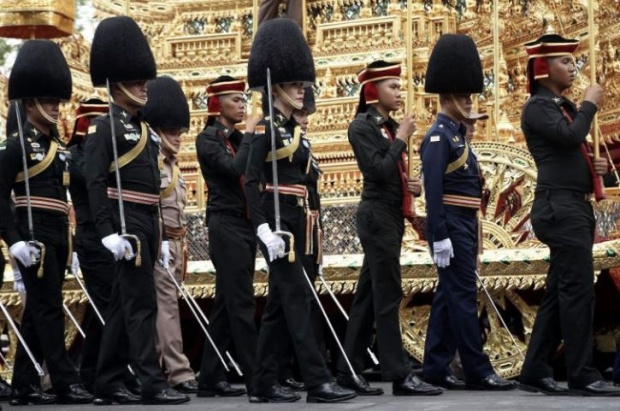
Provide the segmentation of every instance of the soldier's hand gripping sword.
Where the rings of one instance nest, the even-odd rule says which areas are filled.
[[[110,119],[112,146],[114,161],[114,169],[117,187],[118,195],[119,215],[121,227],[121,233],[120,237],[126,239],[131,244],[135,244],[135,263],[136,267],[141,267],[141,244],[139,239],[136,235],[132,235],[127,233],[124,209],[120,170],[118,159],[118,153],[112,105],[112,97],[109,79],[106,79],[106,86],[108,97],[108,107]],[[125,258],[130,260],[133,256],[126,252]]]
[[[228,372],[229,368],[221,353],[217,347],[210,334],[206,328],[205,324],[208,325],[208,321],[202,312],[197,303],[181,283],[180,285],[179,283],[170,270],[161,264],[160,263],[175,285],[177,289],[187,304],[202,330],[226,371]],[[233,365],[238,375],[243,376],[241,371],[228,352],[225,352]],[[204,318],[205,323],[204,325],[198,313],[199,311]]]
[[[331,288],[324,278],[322,265],[319,265],[319,278],[322,284],[324,289],[326,289],[328,293],[339,310],[347,321],[349,321],[349,317],[347,313],[339,301]],[[367,352],[371,359],[373,363],[377,366],[380,364],[378,359],[370,347],[367,347]]]
[[[45,245],[35,239],[34,234],[31,198],[30,192],[29,177],[25,144],[20,109],[18,102],[14,101],[17,121],[19,137],[22,155],[22,160],[27,210],[27,219],[29,240],[26,244],[39,250],[38,254],[31,249],[30,255],[31,265],[34,265],[40,263],[39,268],[37,271],[37,277],[41,278],[44,272],[43,267],[43,263],[45,256]]]
[[[273,187],[275,223],[275,229],[274,234],[289,237],[289,247],[288,260],[291,264],[295,262],[294,240],[294,236],[291,232],[281,231],[281,219],[279,199],[277,159],[276,151],[276,138],[273,120],[273,97],[270,70],[271,69],[267,68],[267,87],[269,114],[272,161]],[[352,365],[334,329],[315,289],[302,264],[303,275],[316,301],[345,361],[351,373],[352,378],[357,382],[362,384]]]
[[[45,374],[41,366],[36,359],[24,339],[19,330],[19,329],[13,320],[8,310],[2,301],[0,301],[0,308],[4,314],[5,317],[25,351],[33,365],[39,376],[43,377]]]

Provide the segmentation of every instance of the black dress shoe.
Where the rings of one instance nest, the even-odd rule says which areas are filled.
[[[442,389],[426,383],[422,381],[419,377],[413,374],[409,374],[406,378],[399,380],[393,382],[393,395],[398,396],[431,395],[439,395],[443,393]]]
[[[568,395],[569,391],[568,389],[560,386],[557,383],[552,377],[548,377],[539,379],[532,379],[524,377],[521,377],[519,383],[519,389],[527,392],[542,393],[548,395],[559,396],[564,395]]]
[[[285,379],[280,381],[280,385],[284,387],[288,387],[295,391],[304,391],[306,390],[306,386],[304,382],[302,382],[298,381],[291,377]]]
[[[132,379],[129,379],[125,381],[125,387],[133,394],[137,396],[141,396],[141,382],[136,378]]]
[[[274,385],[266,390],[255,390],[249,397],[249,403],[276,403],[293,402],[297,401],[302,398],[296,393],[279,385]]]
[[[141,403],[141,397],[132,393],[125,387],[122,387],[105,395],[99,396],[93,401],[94,405],[113,405],[111,404],[126,405],[137,404]]]
[[[166,404],[170,405],[177,404],[181,404],[190,401],[190,397],[184,394],[180,393],[171,387],[168,387],[155,394],[146,397],[142,396],[142,404],[149,405]]]
[[[173,388],[181,393],[186,394],[193,394],[198,392],[198,384],[196,380],[188,380],[174,386]]]
[[[332,382],[327,382],[320,385],[308,389],[307,400],[308,403],[332,403],[350,400],[358,396],[354,390],[342,387],[336,383]]]
[[[451,374],[449,374],[442,377],[436,378],[424,378],[424,381],[432,385],[444,388],[448,390],[463,390],[467,387],[464,381],[459,379],[455,376]]]
[[[11,397],[11,393],[12,391],[10,386],[4,379],[0,378],[0,401],[6,401],[10,399]]]
[[[79,383],[68,386],[65,390],[58,392],[57,390],[57,402],[61,404],[85,404],[93,402],[94,396],[89,392],[85,388],[82,384]]]
[[[354,376],[347,374],[340,373],[337,377],[337,382],[340,386],[354,390],[358,395],[363,396],[375,396],[382,395],[384,392],[382,388],[372,387],[370,386],[363,376],[359,375]]]
[[[620,396],[620,387],[615,387],[611,384],[603,380],[598,380],[587,385],[583,387],[569,387],[569,395],[576,396],[600,396],[605,397]]]
[[[518,384],[516,381],[512,381],[503,379],[496,374],[492,374],[480,380],[472,382],[467,382],[466,385],[467,388],[473,390],[501,391],[512,390],[518,388]]]
[[[217,396],[226,397],[233,397],[240,396],[246,394],[246,390],[242,388],[235,388],[230,385],[227,381],[222,381],[213,385],[209,385],[201,386],[199,383],[197,393],[197,397],[213,397]]]
[[[13,389],[9,403],[11,405],[25,405],[32,404],[37,405],[52,404],[56,402],[56,395],[52,394],[45,393],[40,386],[31,385],[23,388]]]

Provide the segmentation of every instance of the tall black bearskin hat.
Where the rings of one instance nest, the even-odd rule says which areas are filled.
[[[190,113],[187,99],[179,83],[171,77],[165,76],[161,76],[152,81],[147,84],[147,104],[142,110],[145,118],[151,127],[158,129],[175,128],[179,128],[184,132],[189,129],[190,121]]]
[[[155,60],[146,38],[137,24],[133,19],[125,16],[118,16],[104,19],[100,23],[95,32],[90,55],[90,68],[91,80],[94,87],[102,87],[106,85],[106,79],[113,83],[137,81],[154,79],[157,73]]]
[[[314,91],[312,86],[305,88],[304,94],[304,98],[303,107],[307,112],[308,115],[313,115],[316,111],[316,105]]]
[[[401,71],[401,66],[397,63],[392,63],[381,60],[376,60],[378,61],[371,62],[368,66],[358,73],[358,80],[361,86],[360,91],[360,95],[356,114],[366,111],[369,104],[376,104],[379,100],[378,91],[376,84],[381,81],[389,79],[400,79]]]
[[[468,94],[481,93],[483,89],[483,74],[481,62],[478,50],[472,38],[466,35],[456,34],[443,34],[434,47],[429,60],[425,80],[425,92],[441,94]]]
[[[245,94],[246,85],[245,81],[236,79],[227,75],[222,75],[209,84],[206,89],[208,99],[207,102],[207,125],[212,126],[216,117],[220,115],[221,107],[220,97],[229,94]]]
[[[23,104],[23,102],[19,101],[13,101],[15,102],[10,102],[6,122],[6,136],[8,137],[14,133],[19,131],[18,122],[15,105],[17,104],[19,106],[19,110],[22,123],[22,126],[26,120],[26,116]]]
[[[57,98],[64,101],[71,99],[72,87],[72,79],[70,69],[62,52],[57,44],[49,40],[28,40],[20,48],[11,72],[8,85],[8,94],[9,100],[32,98]]]
[[[94,97],[86,100],[80,103],[75,112],[75,120],[73,132],[67,146],[71,146],[76,144],[88,134],[88,129],[92,120],[97,117],[106,114],[109,109],[108,103],[98,98]]]
[[[254,90],[266,90],[267,84],[266,69],[270,68],[272,84],[276,84],[296,82],[303,82],[305,87],[312,85],[315,81],[315,71],[313,59],[308,45],[299,27],[292,19],[278,18],[266,21],[260,25],[253,42],[248,63],[248,79],[249,87]]]
[[[579,40],[564,38],[553,31],[550,27],[545,34],[534,41],[525,44],[526,51],[529,57],[527,68],[527,93],[535,92],[537,80],[549,77],[549,69],[548,58],[568,56],[572,55],[579,45]]]

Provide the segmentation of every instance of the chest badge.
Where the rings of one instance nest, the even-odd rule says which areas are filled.
[[[135,133],[125,133],[124,136],[127,141],[138,141],[140,137],[139,134]]]
[[[453,142],[455,142],[455,143],[459,141],[459,140],[458,136],[454,136],[453,138]]]

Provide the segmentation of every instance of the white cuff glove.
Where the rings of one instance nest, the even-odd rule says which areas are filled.
[[[24,282],[23,283],[21,272],[18,270],[14,269],[13,272],[13,290],[20,293],[26,293]]]
[[[440,268],[444,268],[450,265],[450,259],[454,257],[454,253],[452,244],[450,239],[446,237],[446,239],[433,243],[433,259],[436,265]]]
[[[161,246],[161,258],[159,262],[165,269],[168,269],[171,258],[169,245],[169,241],[162,241]]]
[[[73,252],[72,255],[71,269],[71,273],[74,275],[77,275],[78,271],[79,271],[80,265],[77,252]]]
[[[10,254],[21,263],[24,267],[29,267],[35,264],[40,257],[40,250],[36,247],[31,245],[24,241],[20,241],[10,246]]]
[[[283,239],[279,236],[273,233],[269,227],[268,223],[264,223],[259,226],[257,230],[257,234],[260,240],[264,243],[267,248],[269,256],[268,257],[270,262],[276,259],[284,257],[286,255],[285,250],[285,243]]]
[[[105,237],[101,240],[103,245],[114,255],[114,259],[118,261],[123,258],[129,260],[134,257],[134,253],[131,244],[125,239],[121,237],[116,233]]]

